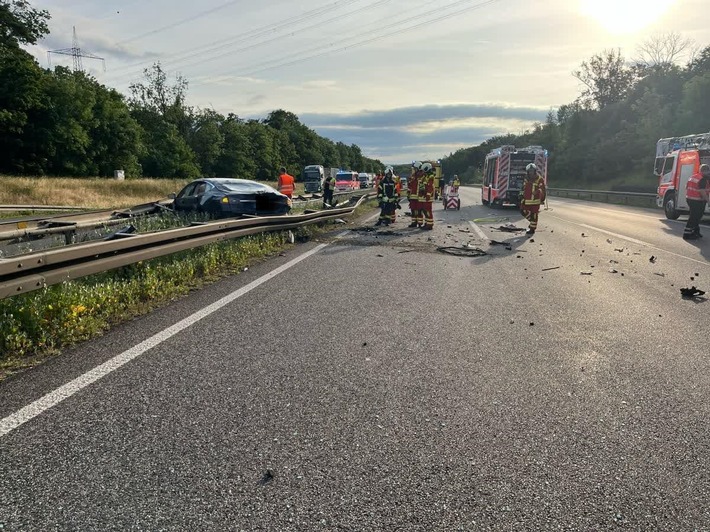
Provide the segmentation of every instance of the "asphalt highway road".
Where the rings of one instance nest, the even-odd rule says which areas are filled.
[[[495,230],[506,222],[525,227],[516,210],[483,208],[478,189],[463,189],[461,211],[435,210],[436,229],[428,233],[406,227],[410,219],[401,216],[393,227],[372,229],[373,220],[348,224],[327,242],[310,242],[165,307],[0,384],[0,530],[710,530],[710,373],[709,302],[681,299],[679,288],[693,286],[710,291],[710,227],[704,241],[683,242],[681,223],[664,221],[662,212],[551,198],[533,238]],[[480,257],[454,256],[436,250],[442,246],[486,251]]]

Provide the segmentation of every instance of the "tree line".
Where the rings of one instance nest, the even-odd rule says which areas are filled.
[[[539,144],[549,150],[548,179],[553,186],[653,192],[657,185],[657,179],[653,174],[656,141],[660,138],[685,135],[710,131],[710,46],[700,49],[676,33],[653,37],[638,48],[639,58],[626,59],[619,50],[606,50],[583,62],[573,74],[584,87],[576,100],[549,113],[545,122],[536,124],[524,133],[496,136],[477,146],[458,150],[441,159],[447,177],[457,173],[466,182],[479,181],[486,154],[501,145],[510,144],[520,147]],[[691,56],[683,66],[677,64],[684,51]]]
[[[186,105],[188,82],[181,75],[171,80],[158,62],[145,71],[143,80],[130,86],[128,97],[103,85],[91,76],[62,67],[43,69],[22,46],[34,44],[48,33],[49,12],[32,7],[27,0],[1,0],[0,5],[0,154],[0,172],[10,174],[64,176],[111,176],[115,170],[123,170],[128,177],[194,178],[199,177],[237,177],[262,180],[274,180],[281,165],[297,177],[304,165],[313,164],[371,172],[379,171],[385,166],[378,160],[365,157],[357,145],[348,145],[321,137],[299,121],[295,114],[277,109],[262,120],[244,119],[232,113],[224,115],[210,109],[202,109]]]

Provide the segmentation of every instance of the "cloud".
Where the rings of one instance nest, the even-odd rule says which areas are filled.
[[[540,107],[490,104],[453,104],[404,107],[381,111],[366,110],[349,114],[343,113],[305,113],[300,116],[301,121],[321,135],[334,140],[360,146],[365,154],[392,162],[404,162],[418,158],[439,158],[460,148],[474,146],[494,136],[511,132],[517,133],[529,128],[535,122],[544,122],[549,109]]]
[[[302,121],[312,127],[325,126],[350,126],[364,128],[390,128],[414,126],[432,122],[443,122],[476,118],[516,119],[532,122],[544,120],[550,109],[546,108],[489,104],[453,104],[451,105],[432,105],[405,107],[379,111],[369,110],[348,114],[326,113],[308,113],[301,116]]]

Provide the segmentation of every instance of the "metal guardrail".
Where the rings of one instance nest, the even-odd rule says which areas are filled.
[[[350,207],[290,216],[257,217],[234,220],[227,220],[195,224],[189,227],[143,234],[134,234],[118,240],[92,242],[18,256],[0,261],[0,299],[40,289],[52,285],[117,268],[123,266],[220,241],[264,232],[291,229],[349,215],[369,196],[365,195]]]
[[[569,189],[553,188],[551,187],[547,189],[549,196],[553,196],[603,202],[607,203],[640,206],[657,207],[656,200],[657,195],[654,193],[645,193],[595,190]]]
[[[39,212],[44,211],[85,211],[90,209],[86,207],[68,206],[35,205],[0,205],[0,211],[8,211],[12,212],[19,211],[35,211]]]

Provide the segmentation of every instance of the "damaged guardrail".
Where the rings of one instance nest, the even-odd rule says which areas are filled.
[[[657,195],[653,193],[628,192],[596,190],[570,189],[553,188],[551,187],[547,189],[549,196],[553,196],[616,204],[629,205],[647,207],[657,207],[656,199]]]
[[[370,195],[363,195],[352,206],[292,216],[253,217],[243,219],[196,223],[188,227],[143,234],[128,234],[119,239],[79,244],[0,260],[0,299],[40,289],[52,285],[106,271],[138,262],[206,245],[215,242],[270,231],[293,229],[306,225],[350,215]]]

